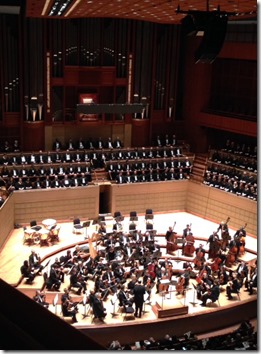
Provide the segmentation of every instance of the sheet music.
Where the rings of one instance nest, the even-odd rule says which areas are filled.
[[[149,297],[149,296],[148,292],[145,292],[144,296],[143,294],[144,303]]]

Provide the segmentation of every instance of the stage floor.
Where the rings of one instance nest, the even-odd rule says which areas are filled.
[[[81,234],[74,234],[72,222],[64,222],[59,224],[61,228],[59,236],[61,240],[57,244],[50,246],[43,246],[37,245],[29,246],[23,244],[23,228],[13,230],[1,251],[0,264],[0,277],[9,284],[16,284],[20,276],[20,268],[24,260],[28,258],[33,248],[42,258],[62,248],[76,243],[82,241],[95,231],[95,226],[91,226]],[[187,224],[191,224],[193,235],[203,237],[205,241],[200,241],[196,240],[195,247],[201,242],[208,250],[207,240],[211,233],[217,230],[218,224],[185,212],[176,212],[178,213],[160,214],[154,214],[154,228],[158,234],[165,234],[169,226],[173,226],[175,221],[176,223],[174,231],[180,235]],[[105,324],[113,324],[133,321],[137,322],[141,321],[156,320],[157,318],[151,308],[157,303],[162,304],[162,294],[157,294],[155,285],[151,294],[150,303],[146,304],[142,318],[127,318],[124,322],[124,317],[117,303],[113,306],[112,301],[112,296],[110,295],[104,305],[107,311],[107,315],[105,319]],[[195,291],[193,285],[197,282],[191,278],[189,288],[185,295],[176,295],[175,291],[171,295],[174,306],[176,302],[184,306],[188,306],[188,313],[190,314],[207,311],[211,311],[219,306],[217,303],[212,304],[207,307],[200,306],[201,301],[195,300]],[[78,305],[80,311],[77,315],[78,323],[73,325],[93,326],[101,323],[93,321],[90,312],[88,312],[88,306]],[[225,289],[221,292],[219,300],[220,306],[225,306],[233,304],[237,304],[241,300],[249,299],[250,295],[242,288],[240,294],[240,300],[235,296],[233,300],[227,300]],[[18,286],[18,289],[30,288],[29,297],[36,289],[40,289],[43,283],[43,276],[37,276],[33,285],[26,286],[23,282]],[[49,310],[61,317],[61,312],[60,305],[54,306],[52,304],[55,294],[51,292],[47,292],[47,301],[50,303]],[[257,252],[257,239],[248,235],[246,238],[246,247]],[[138,228],[144,233],[146,225],[144,215],[139,215]],[[254,261],[257,257],[253,254],[247,252],[242,258],[246,261]],[[129,217],[125,217],[123,224],[123,231],[128,231]],[[69,285],[69,277],[65,275],[65,282],[61,287],[59,297],[65,287]],[[172,260],[174,268],[183,268],[183,262]],[[51,257],[50,265],[58,255],[65,254],[65,250]],[[166,239],[156,237],[156,241],[160,244],[166,243]],[[87,289],[90,290],[93,288],[93,281],[88,280]],[[83,298],[75,295],[72,290],[71,294],[78,302]],[[166,257],[166,249],[161,247],[162,258]],[[230,228],[230,236],[233,236],[236,230]],[[171,302],[171,299],[163,299],[163,302]]]

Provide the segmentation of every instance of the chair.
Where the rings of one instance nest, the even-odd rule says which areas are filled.
[[[122,212],[117,211],[115,212],[114,213],[114,218],[116,222],[119,222],[124,220],[124,218],[121,213]]]
[[[36,224],[38,223],[34,220],[30,222],[30,225],[31,229],[35,230],[36,231],[42,230],[41,229],[42,227]]]
[[[136,229],[136,224],[133,222],[132,221],[129,225],[129,231],[135,231]]]
[[[73,221],[73,232],[76,233],[83,233],[83,227],[79,218],[75,218]]]
[[[58,242],[59,242],[59,234],[61,226],[54,225],[54,227],[53,225],[49,231],[48,238],[51,243]]]
[[[138,221],[138,219],[137,212],[135,211],[131,211],[130,214],[130,221]]]
[[[26,244],[32,245],[34,242],[34,236],[35,232],[29,232],[25,226],[23,229],[24,231],[23,244],[28,243]]]
[[[146,209],[145,214],[145,218],[146,220],[150,219],[154,219],[154,217],[152,209]]]
[[[151,222],[147,222],[146,225],[146,230],[153,230],[153,224]]]
[[[124,315],[123,320],[126,320],[128,316],[133,317],[134,317],[134,308],[131,306],[123,306],[123,313]]]
[[[44,246],[45,245],[49,246],[48,239],[48,232],[46,232],[48,231],[44,232],[39,235],[40,239],[40,246]]]

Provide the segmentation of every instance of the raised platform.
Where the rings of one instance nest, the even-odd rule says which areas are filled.
[[[164,302],[156,301],[155,305],[152,306],[152,309],[157,318],[163,318],[176,316],[186,314],[188,314],[188,307],[181,303],[181,301],[177,299],[175,297],[170,299],[165,298],[163,301]]]

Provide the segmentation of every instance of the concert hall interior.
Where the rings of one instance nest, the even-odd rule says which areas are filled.
[[[213,349],[209,338],[223,334],[228,336],[216,349],[257,349],[258,307],[257,257],[258,249],[258,205],[257,36],[257,1],[145,0],[90,1],[84,0],[3,0],[0,5],[0,66],[0,321],[2,325],[0,344],[6,350],[92,350],[115,349],[118,340],[124,350],[170,349],[179,350]],[[253,326],[247,339],[245,332],[239,341],[238,326],[246,326],[248,320]],[[179,343],[164,344],[165,335],[180,339]],[[189,341],[193,333],[200,341]]]

